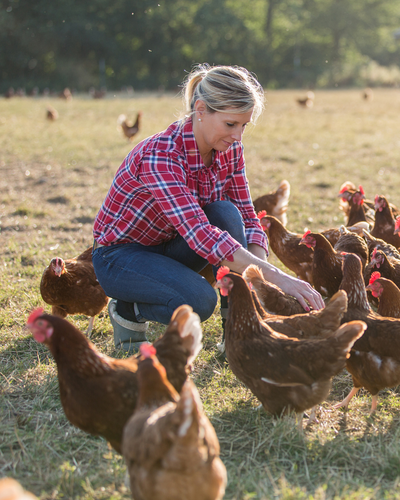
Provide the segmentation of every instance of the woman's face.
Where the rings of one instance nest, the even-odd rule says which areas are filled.
[[[241,141],[242,136],[246,126],[250,122],[253,110],[245,113],[235,113],[234,109],[223,112],[218,112],[210,113],[200,107],[200,109],[196,109],[194,120],[197,121],[195,128],[195,136],[199,147],[200,153],[206,153],[212,149],[223,152],[227,150],[235,141]]]

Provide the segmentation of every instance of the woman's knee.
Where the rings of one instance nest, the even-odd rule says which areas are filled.
[[[224,231],[226,231],[242,245],[246,248],[247,246],[244,223],[240,212],[234,204],[225,200],[221,200],[212,203],[204,207],[203,209],[210,223],[215,226]]]

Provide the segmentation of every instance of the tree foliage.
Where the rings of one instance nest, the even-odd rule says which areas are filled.
[[[115,89],[129,85],[137,89],[176,88],[194,63],[227,64],[243,65],[255,73],[266,87],[369,84],[362,72],[373,61],[376,67],[399,65],[400,42],[392,35],[400,26],[400,3],[396,0],[121,0],[93,0],[86,2],[79,0],[0,0],[0,58],[1,92],[11,85],[24,87],[45,86],[61,88],[67,86],[82,90],[103,85]]]

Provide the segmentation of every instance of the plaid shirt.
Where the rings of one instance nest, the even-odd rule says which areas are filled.
[[[94,238],[101,244],[108,246],[114,244],[136,242],[146,246],[157,245],[173,238],[179,233],[186,241],[191,249],[214,265],[219,265],[223,259],[233,260],[232,254],[242,246],[226,232],[210,224],[201,208],[217,200],[228,200],[238,208],[244,220],[247,243],[257,243],[268,252],[267,238],[254,211],[246,176],[242,143],[236,142],[225,152],[215,151],[212,166],[205,167],[194,137],[191,120],[187,119],[183,122],[175,122],[164,131],[146,139],[133,148],[119,168],[108,193],[96,217],[94,225]]]

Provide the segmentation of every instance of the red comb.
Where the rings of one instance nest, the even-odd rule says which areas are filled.
[[[375,281],[381,277],[381,274],[378,272],[376,271],[372,273],[370,278],[369,285],[373,284]]]
[[[359,189],[360,192],[363,196],[365,193],[365,192],[362,186],[360,184]]]
[[[224,276],[230,272],[230,269],[226,266],[222,266],[218,269],[216,277],[217,280],[221,280]]]
[[[339,192],[339,194],[341,194],[347,191],[348,191],[348,187],[345,185]]]
[[[261,210],[263,211],[259,211],[257,214],[257,216],[260,220],[267,215],[267,214],[266,210]]]
[[[311,230],[307,230],[304,234],[302,238],[304,238],[310,234],[311,232]]]
[[[154,346],[150,344],[141,344],[140,348],[140,352],[143,357],[145,358],[149,358],[156,355],[156,350]]]
[[[28,325],[31,324],[39,317],[44,313],[44,309],[42,308],[38,308],[34,310],[33,310],[29,316],[27,322]]]
[[[395,230],[398,230],[400,227],[400,216],[398,216],[395,221]]]
[[[372,258],[375,258],[377,251],[377,247],[375,247],[372,253]]]

